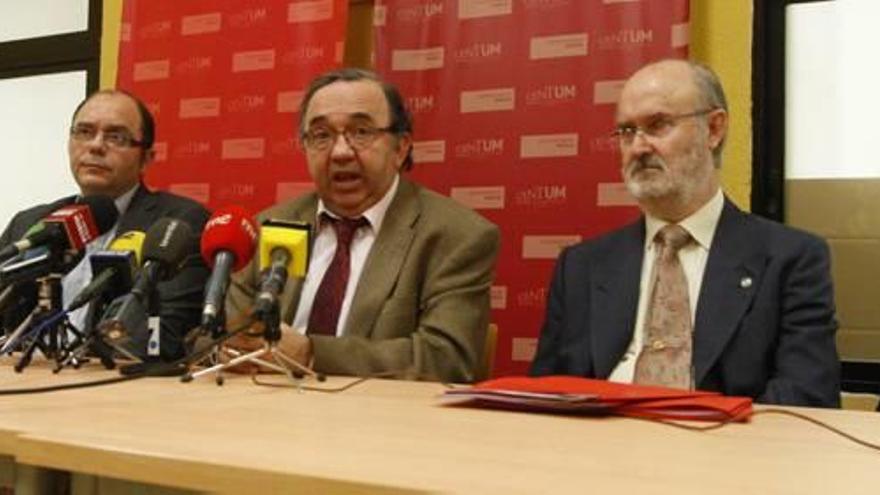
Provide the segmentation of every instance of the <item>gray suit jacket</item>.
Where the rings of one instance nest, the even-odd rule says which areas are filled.
[[[499,242],[498,227],[454,201],[402,179],[367,259],[358,283],[342,337],[312,335],[315,368],[324,373],[361,375],[388,372],[419,378],[466,382],[474,380],[476,367],[481,357],[489,316],[489,294]],[[234,277],[227,299],[227,312],[231,322],[250,307],[259,281],[257,259]],[[313,193],[261,212],[259,219],[273,218],[315,223],[318,197]],[[302,280],[288,280],[281,301],[281,320],[291,325],[298,305]]]
[[[199,324],[203,291],[209,272],[197,251],[193,251],[180,271],[171,280],[158,284],[161,333],[161,359],[166,360],[176,359],[185,355],[184,338],[187,332]],[[200,235],[208,216],[207,210],[201,205],[189,199],[163,192],[151,192],[142,184],[135,193],[125,213],[118,221],[116,233],[121,234],[132,230],[145,231],[160,218],[167,217],[175,218],[188,222],[195,235]],[[20,239],[28,229],[50,213],[74,201],[77,196],[70,196],[48,204],[39,205],[17,213],[0,236],[0,248]],[[36,284],[25,284],[18,288],[16,306],[4,312],[4,328],[14,328],[32,309],[36,301]],[[146,341],[146,336],[136,339]],[[136,352],[146,352],[145,348]]]
[[[710,250],[697,307],[693,340],[693,360],[696,388],[752,397],[759,402],[811,406],[839,406],[839,367],[835,343],[836,324],[828,247],[820,238],[740,211],[727,200]],[[546,318],[531,371],[532,375],[563,374],[607,378],[627,350],[634,331],[645,237],[643,219],[622,229],[568,248],[560,255],[548,297]]]

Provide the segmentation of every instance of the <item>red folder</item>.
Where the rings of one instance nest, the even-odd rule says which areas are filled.
[[[447,390],[443,395],[444,402],[451,405],[464,405],[527,411],[573,414],[594,414],[666,419],[720,421],[747,421],[752,412],[752,399],[748,397],[727,397],[716,392],[683,390],[670,388],[619,383],[572,376],[552,376],[536,377],[514,376],[480,382],[471,387]]]

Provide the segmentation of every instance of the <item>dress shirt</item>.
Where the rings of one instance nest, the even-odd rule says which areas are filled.
[[[724,196],[720,187],[711,200],[690,216],[681,221],[679,225],[689,232],[695,241],[685,246],[677,253],[687,280],[690,305],[691,323],[694,322],[699,295],[709,251],[724,204]],[[610,381],[632,383],[634,375],[636,359],[643,345],[644,335],[644,324],[653,278],[653,270],[656,253],[654,238],[658,231],[670,223],[645,214],[646,228],[645,244],[639,289],[639,300],[635,327],[629,347],[609,377]]]
[[[323,201],[319,199],[317,211],[316,226],[317,236],[313,244],[308,271],[303,285],[300,300],[293,323],[294,329],[305,335],[314,298],[322,280],[334,256],[336,247],[336,234],[329,222],[319,221],[323,212],[334,217],[339,217],[326,208]],[[395,176],[393,184],[382,198],[375,204],[364,212],[362,216],[367,219],[369,225],[356,231],[351,243],[350,272],[336,330],[336,336],[341,336],[360,276],[364,265],[380,229],[385,216],[398,188],[399,176]]]

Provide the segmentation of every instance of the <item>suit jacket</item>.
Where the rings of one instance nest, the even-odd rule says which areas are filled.
[[[827,243],[817,237],[740,211],[726,200],[709,253],[697,306],[693,337],[693,362],[696,388],[755,398],[758,402],[810,406],[839,406],[839,364],[835,344],[836,323]],[[641,268],[645,243],[645,219],[598,238],[567,248],[559,257],[548,297],[545,322],[531,371],[532,375],[565,374],[607,379],[631,343],[637,314]]]
[[[472,381],[482,353],[489,316],[489,294],[499,242],[499,229],[480,216],[449,199],[402,179],[364,266],[341,337],[319,335],[311,336],[315,369],[326,373],[360,375],[386,372],[439,380]],[[258,264],[254,259],[249,266],[234,276],[227,299],[227,312],[231,321],[250,307],[259,281]],[[315,222],[318,198],[312,193],[261,212],[259,220],[270,218]],[[290,279],[281,297],[281,321],[291,324],[295,316],[303,280]]]
[[[199,324],[203,292],[209,273],[197,250],[198,243],[194,243],[195,248],[179,272],[171,280],[158,284],[160,311],[160,357],[164,360],[177,359],[185,354],[183,339],[188,331]],[[151,192],[142,183],[133,196],[128,208],[117,222],[116,233],[121,234],[130,230],[146,231],[159,219],[165,217],[177,218],[188,223],[196,235],[200,235],[208,216],[208,211],[197,202],[165,192]],[[0,236],[0,248],[20,239],[28,229],[54,210],[74,202],[77,196],[70,196],[48,204],[39,205],[17,213]],[[25,284],[18,288],[18,300],[15,306],[4,313],[5,329],[13,328],[33,309],[36,299],[36,284]],[[137,336],[136,340],[145,341],[145,336]],[[135,349],[145,355],[146,349]]]

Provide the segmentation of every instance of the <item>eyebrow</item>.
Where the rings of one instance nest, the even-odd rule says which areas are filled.
[[[111,131],[116,132],[120,131],[124,131],[129,134],[134,134],[130,129],[123,125],[109,125],[100,128],[103,132]],[[74,127],[82,127],[99,128],[96,124],[88,122],[79,122],[75,124],[74,123]]]
[[[350,121],[366,121],[375,122],[373,116],[368,113],[364,112],[355,112],[347,115]],[[320,124],[326,123],[328,119],[326,115],[320,115],[313,118],[309,121],[309,125]]]

